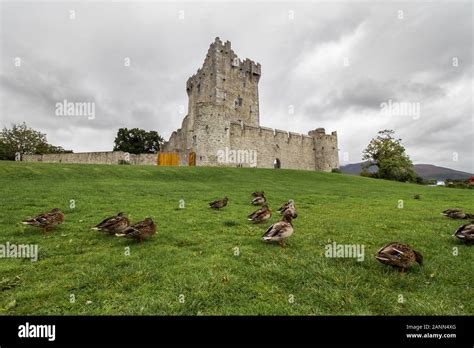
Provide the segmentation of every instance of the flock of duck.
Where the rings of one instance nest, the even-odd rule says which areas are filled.
[[[293,233],[295,231],[291,220],[297,218],[296,207],[295,209],[294,201],[290,199],[287,203],[283,204],[277,211],[282,215],[282,219],[270,226],[262,237],[263,240],[268,241],[277,241],[281,247],[285,247],[285,242]],[[249,215],[248,214],[248,220],[256,223],[261,223],[270,219],[272,215],[272,211],[269,207],[265,195],[263,191],[259,192],[257,191],[252,193],[253,198],[251,204],[255,206],[263,206]],[[214,209],[221,209],[227,206],[228,198],[226,196],[221,200],[217,200],[209,203],[209,206]]]
[[[105,219],[91,229],[101,231],[114,236],[134,239],[141,242],[147,238],[156,234],[157,226],[150,217],[131,225],[124,213],[120,212],[116,215]],[[392,242],[380,248],[375,257],[379,262],[398,268],[401,272],[416,263],[422,266],[423,256],[407,244]],[[276,241],[281,247],[285,247],[285,242],[294,232],[292,220],[298,217],[293,199],[289,201],[276,210],[282,216],[281,220],[270,225],[262,237],[263,241]],[[454,219],[473,219],[470,223],[464,224],[455,231],[454,236],[465,243],[474,244],[474,214],[465,213],[462,209],[446,209],[441,213],[445,216]],[[23,224],[42,228],[44,233],[64,222],[64,214],[59,208],[55,208],[50,211],[22,221]],[[252,192],[253,199],[250,204],[262,207],[247,216],[248,220],[254,223],[264,223],[272,217],[272,211],[268,205],[264,192]],[[210,202],[208,207],[218,210],[226,207],[229,199],[225,196],[223,199]]]

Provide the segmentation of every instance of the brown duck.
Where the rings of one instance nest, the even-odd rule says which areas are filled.
[[[255,197],[251,202],[252,205],[263,205],[266,201],[266,199],[263,193],[263,191],[261,196],[259,196]]]
[[[418,252],[412,249],[409,245],[396,242],[393,242],[386,245],[379,250],[376,256],[376,258],[379,262],[398,268],[400,272],[404,272],[404,270],[412,265],[416,262],[421,266],[423,262],[423,256]]]
[[[141,221],[130,226],[126,228],[121,232],[114,234],[119,237],[124,237],[133,239],[138,240],[141,242],[148,237],[156,234],[157,227],[151,218],[146,218],[145,220]]]
[[[472,223],[465,224],[460,227],[455,231],[454,236],[456,237],[467,244],[473,244],[474,242],[474,221],[470,222]]]
[[[49,212],[41,214],[33,218],[24,220],[21,222],[24,224],[42,228],[44,233],[45,233],[54,226],[60,224],[64,221],[64,215],[59,208],[54,208]]]
[[[253,191],[251,195],[254,197],[259,197],[264,196],[264,191],[255,191],[254,193]]]
[[[259,209],[248,216],[248,220],[257,223],[263,222],[271,218],[272,214],[272,212],[267,203],[264,203],[261,209]]]
[[[277,241],[281,247],[285,247],[285,243],[286,239],[292,235],[294,231],[292,223],[292,218],[291,213],[287,212],[284,215],[282,220],[275,223],[270,226],[262,237],[263,241]]]
[[[130,222],[128,218],[121,211],[117,215],[105,219],[94,227],[91,229],[95,230],[107,232],[112,235],[121,232],[126,228],[130,226]]]
[[[297,218],[296,208],[295,207],[294,202],[291,198],[287,203],[283,204],[277,211],[282,215],[284,215],[287,211],[291,213],[292,217],[293,218]]]
[[[452,209],[448,209],[442,212],[443,215],[449,217],[453,219],[474,219],[474,215],[472,214],[464,213],[462,209],[459,209],[456,208]]]
[[[209,203],[209,206],[214,209],[220,209],[226,206],[228,202],[228,200],[227,196],[221,200],[217,200]]]

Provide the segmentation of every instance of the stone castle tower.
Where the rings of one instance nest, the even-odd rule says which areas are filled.
[[[171,134],[170,140],[163,147],[164,152],[174,152],[179,154],[181,164],[185,165],[190,163],[190,158],[198,165],[217,165],[263,167],[276,167],[328,171],[339,167],[336,131],[329,135],[321,128],[311,131],[306,135],[260,127],[258,85],[261,74],[261,65],[248,59],[240,60],[233,50],[229,41],[223,42],[217,37],[210,46],[202,67],[188,79],[186,86],[188,97],[188,113],[183,120],[181,128]],[[229,154],[240,154],[239,158],[226,156],[223,161],[222,153]],[[252,160],[244,154],[253,155]]]

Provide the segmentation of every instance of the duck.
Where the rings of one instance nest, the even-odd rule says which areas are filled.
[[[129,226],[123,230],[119,233],[115,233],[115,236],[120,237],[124,237],[133,239],[138,240],[141,242],[148,237],[156,234],[157,227],[151,218],[146,218],[145,220],[141,221]]]
[[[453,219],[474,219],[474,215],[473,214],[465,213],[464,212],[462,209],[454,208],[450,208],[452,209],[447,209],[442,212],[442,215],[449,217]]]
[[[270,226],[262,237],[262,240],[267,241],[277,241],[279,245],[283,248],[285,247],[285,243],[288,238],[293,234],[294,230],[292,222],[292,216],[290,212],[286,212],[283,217],[282,220],[275,223]]]
[[[116,216],[109,217],[105,219],[94,227],[92,229],[94,230],[107,232],[111,235],[122,231],[126,228],[130,226],[130,222],[123,212],[119,212]]]
[[[379,262],[398,268],[400,272],[404,272],[406,268],[408,268],[414,264],[415,262],[422,266],[423,262],[423,256],[418,252],[412,249],[409,245],[396,242],[391,242],[380,249],[375,257]]]
[[[297,218],[297,215],[298,217],[294,203],[294,202],[291,198],[287,203],[283,204],[277,211],[282,215],[284,215],[286,211],[287,211],[291,212],[292,216],[292,218]]]
[[[251,202],[252,205],[263,205],[266,201],[266,199],[263,193],[261,194],[263,195],[255,197]]]
[[[58,225],[64,222],[64,215],[62,211],[58,208],[53,208],[52,210],[46,213],[42,213],[33,218],[24,220],[23,219],[22,224],[29,225],[42,228],[44,233],[48,232],[53,226]]]
[[[253,191],[251,195],[254,197],[259,197],[264,196],[264,191],[255,191],[254,193]]]
[[[248,220],[254,222],[258,223],[263,222],[271,218],[272,214],[272,212],[267,203],[264,203],[262,207],[254,212],[252,214],[248,215]]]
[[[209,203],[209,206],[214,209],[220,209],[226,206],[227,206],[228,201],[228,197],[226,196],[221,200],[217,200]]]
[[[455,232],[453,236],[457,237],[459,239],[467,244],[473,244],[474,242],[474,221],[471,221],[471,223],[465,224],[459,227]]]

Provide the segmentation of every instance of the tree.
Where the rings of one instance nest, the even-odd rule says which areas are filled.
[[[405,148],[401,143],[401,139],[396,139],[393,137],[395,132],[392,130],[384,130],[378,132],[378,136],[372,139],[365,150],[364,150],[362,159],[367,162],[363,164],[363,174],[367,175],[368,169],[373,166],[377,167],[378,171],[370,175],[373,177],[391,180],[416,182],[419,181],[418,177],[413,168],[413,164],[408,156],[405,152]]]
[[[25,154],[37,154],[56,153],[73,152],[69,150],[65,150],[59,146],[53,146],[47,142],[46,134],[40,132],[29,127],[24,122],[20,124],[14,124],[11,129],[4,127],[2,131],[0,131],[0,160],[15,160],[16,154],[24,155]]]
[[[122,151],[134,154],[147,153],[156,153],[160,150],[160,146],[164,143],[164,139],[155,131],[150,131],[148,132],[142,129],[136,128],[130,129],[124,128],[120,128],[117,133],[114,143],[113,151]]]

